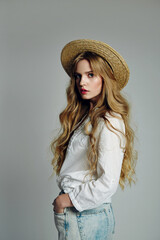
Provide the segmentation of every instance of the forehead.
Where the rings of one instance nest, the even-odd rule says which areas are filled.
[[[82,59],[84,60],[81,60],[77,63],[75,71],[79,73],[87,72],[92,71],[89,61],[86,59]]]

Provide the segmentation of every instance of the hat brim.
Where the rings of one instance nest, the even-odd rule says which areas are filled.
[[[71,71],[73,62],[77,55],[81,54],[80,53],[88,51],[93,52],[97,54],[103,58],[111,65],[113,72],[115,78],[118,84],[120,89],[122,89],[127,83],[129,79],[130,72],[127,64],[123,58],[117,51],[107,44],[100,41],[93,40],[87,39],[78,39],[80,40],[75,40],[70,42],[63,47],[61,54],[61,62],[64,69],[70,77],[71,75]]]

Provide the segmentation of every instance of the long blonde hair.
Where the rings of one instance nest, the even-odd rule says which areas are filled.
[[[69,85],[66,91],[67,97],[67,105],[65,109],[60,113],[59,117],[61,125],[61,133],[55,140],[51,142],[50,147],[52,152],[54,156],[52,162],[53,168],[57,175],[59,175],[62,165],[65,159],[66,150],[71,136],[77,124],[86,116],[90,115],[90,122],[92,126],[92,130],[88,132],[89,138],[90,147],[88,149],[88,160],[90,168],[89,173],[91,177],[96,174],[96,170],[98,159],[96,148],[96,139],[94,135],[96,131],[98,124],[98,119],[104,119],[105,123],[110,130],[114,129],[116,130],[110,122],[106,117],[107,111],[111,116],[115,116],[114,113],[117,113],[121,115],[125,125],[125,134],[126,142],[123,161],[122,165],[120,178],[119,183],[123,190],[126,182],[128,182],[131,186],[131,182],[135,182],[134,175],[135,177],[135,169],[137,157],[137,153],[134,149],[134,139],[135,135],[133,130],[130,126],[130,107],[128,102],[125,98],[121,93],[118,85],[114,77],[113,72],[109,63],[102,58],[96,54],[91,52],[84,52],[77,56],[73,62],[72,73]],[[85,59],[89,61],[92,70],[94,74],[101,76],[103,80],[103,84],[102,91],[99,98],[92,111],[89,111],[89,101],[83,100],[79,94],[75,81],[75,77],[74,76],[77,64],[81,59]]]

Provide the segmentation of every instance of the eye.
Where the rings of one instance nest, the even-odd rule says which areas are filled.
[[[93,73],[89,73],[88,76],[90,78],[91,78],[95,75]]]

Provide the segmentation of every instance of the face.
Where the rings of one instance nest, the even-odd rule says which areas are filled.
[[[88,60],[84,59],[82,60],[80,60],[77,64],[75,72],[75,79],[78,90],[83,100],[84,99],[93,101],[97,101],[99,95],[100,95],[102,88],[102,83],[103,81],[101,76],[99,75],[94,75],[94,74],[91,68]]]

